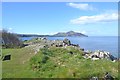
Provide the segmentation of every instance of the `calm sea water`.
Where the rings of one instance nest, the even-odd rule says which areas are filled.
[[[96,36],[91,36],[87,37],[46,37],[50,40],[57,40],[55,39],[63,40],[63,39],[67,38],[72,42],[70,43],[79,44],[80,47],[86,49],[84,50],[89,50],[93,51],[98,50],[104,50],[109,52],[116,57],[118,57],[118,37],[116,36],[101,36],[103,37],[99,36],[100,37]],[[34,37],[22,37],[22,40],[29,40],[33,38]]]

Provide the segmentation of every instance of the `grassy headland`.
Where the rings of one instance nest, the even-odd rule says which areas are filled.
[[[2,52],[3,56],[7,54],[11,54],[11,60],[5,61],[2,62],[3,74],[3,78],[42,78],[90,78],[94,76],[96,76],[99,78],[103,78],[106,72],[109,72],[114,78],[118,78],[118,61],[114,62],[113,62],[110,60],[105,59],[95,60],[87,59],[83,58],[82,53],[83,55],[83,51],[76,47],[68,46],[62,47],[50,46],[50,41],[35,39],[29,41],[25,41],[25,44],[28,44],[28,46],[22,48],[16,49],[2,49]],[[56,41],[59,42],[61,41]]]

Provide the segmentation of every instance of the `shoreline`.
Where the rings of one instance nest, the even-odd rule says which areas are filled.
[[[44,44],[43,48],[46,47],[46,46],[49,47],[53,46],[57,47],[61,47],[66,48],[68,46],[74,47],[80,49],[82,52],[83,50],[83,57],[87,59],[89,59],[89,58],[93,60],[104,59],[105,58],[113,61],[114,62],[118,60],[119,60],[119,58],[112,55],[110,52],[102,50],[97,50],[93,51],[89,50],[84,50],[84,48],[81,48],[79,44],[72,44],[70,40],[66,38],[63,40],[58,40],[60,39],[54,40],[49,40],[45,37],[39,37],[31,39],[32,41],[33,39],[33,42],[32,42],[26,45],[32,45],[37,44],[38,45],[36,50],[35,53],[36,53],[40,50],[38,49],[43,47],[40,46],[41,42],[39,42],[40,41],[42,41],[42,44],[43,46]],[[35,39],[35,41],[38,41],[38,42],[34,42]],[[27,40],[25,41],[29,41],[31,40]]]

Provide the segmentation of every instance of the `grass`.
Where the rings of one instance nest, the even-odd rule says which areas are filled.
[[[116,78],[118,78],[118,62],[114,62],[107,60],[101,60],[93,61],[89,59],[83,59],[81,55],[82,53],[82,51],[75,49],[71,47],[64,48],[60,48],[52,47],[48,49],[42,49],[36,54],[34,54],[34,50],[32,48],[26,47],[28,48],[12,49],[3,49],[2,52],[3,56],[7,54],[11,54],[11,60],[5,61],[2,62],[2,77],[5,78],[89,78],[92,76],[97,76],[101,78],[104,77],[105,72],[110,72],[110,74]],[[72,54],[68,53],[71,51],[74,53]]]
[[[38,40],[37,38],[33,38],[33,39],[25,41],[23,42],[26,43],[30,43],[28,42],[37,43],[42,42],[42,40]]]
[[[43,54],[45,53],[44,52],[42,49],[39,53],[32,57],[32,59],[36,59],[35,62],[30,63],[35,65],[34,66],[35,69],[32,69],[37,73],[35,74],[39,74],[39,77],[45,78],[43,77],[50,78],[89,78],[93,76],[98,76],[99,78],[103,78],[105,74],[105,72],[110,72],[113,77],[118,78],[118,64],[116,61],[115,63],[111,61],[103,59],[104,60],[91,61],[93,60],[87,59],[83,59],[81,56],[82,52],[80,50],[72,48],[68,49],[68,48],[66,49],[62,48],[58,48],[52,47],[54,48],[50,48],[47,52],[48,54]],[[48,59],[47,59],[45,63],[42,63],[42,58],[43,60],[44,56],[48,56],[50,58]],[[71,51],[74,53],[72,55],[68,53]],[[53,54],[49,56],[48,53]],[[39,58],[39,59],[37,58],[38,56]],[[75,50],[72,50],[73,49]]]
[[[33,71],[29,69],[29,60],[34,54],[33,50],[31,49],[25,48],[21,48],[23,49],[3,49],[2,52],[3,56],[7,54],[11,54],[11,60],[5,61],[2,62],[2,77],[5,78],[22,78],[35,77],[34,72]]]

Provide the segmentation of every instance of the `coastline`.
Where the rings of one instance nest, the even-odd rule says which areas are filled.
[[[98,37],[100,36],[90,36],[88,37],[45,37],[49,40],[55,40],[59,39],[60,40],[64,40],[64,38],[68,38],[73,44],[79,44],[80,47],[85,49],[85,51],[89,50],[94,52],[95,51],[100,50],[103,51],[101,50],[106,51],[112,53],[112,55],[115,55],[113,56],[118,57],[118,41],[117,36],[112,36],[112,39],[111,36],[106,37],[104,36]],[[36,37],[22,37],[21,39],[22,41],[27,40],[29,40],[33,38],[38,38]]]
[[[44,37],[34,38],[33,39],[24,41],[25,46],[23,48],[17,49],[3,49],[3,56],[9,55],[5,52],[10,52],[11,58],[11,60],[7,60],[3,61],[3,68],[4,72],[3,74],[3,78],[8,77],[27,77],[25,74],[29,74],[28,77],[35,77],[42,78],[40,77],[55,78],[59,78],[57,77],[64,78],[70,77],[73,78],[88,78],[90,79],[95,77],[98,78],[102,78],[106,75],[104,74],[107,73],[111,74],[112,77],[117,78],[118,78],[118,63],[119,61],[113,58],[110,57],[112,56],[108,53],[110,52],[102,51],[94,52],[86,51],[78,45],[77,44],[73,44],[69,39],[59,40],[50,40]],[[12,72],[18,74],[15,76],[13,76],[15,75],[10,73]],[[9,69],[9,71],[7,70],[6,72],[6,69]],[[14,68],[14,70],[12,71],[11,70]],[[50,77],[49,74],[52,74]],[[17,64],[17,65],[15,64],[16,62]],[[24,75],[23,72],[24,72],[25,72]],[[65,73],[64,74],[64,75],[61,74]],[[19,75],[20,74],[22,74],[23,75]],[[105,56],[103,55],[106,54]],[[39,76],[38,74],[39,71]],[[43,73],[45,74],[40,74]],[[17,55],[16,53],[17,51]],[[109,67],[110,66],[112,67]],[[28,69],[29,68],[31,69]],[[21,71],[18,71],[19,70]],[[85,72],[87,73],[84,73]],[[82,74],[84,75],[81,75]]]
[[[118,58],[112,55],[110,52],[102,50],[97,50],[93,51],[89,50],[85,50],[84,48],[81,48],[79,44],[75,44],[71,43],[71,41],[70,40],[66,38],[63,40],[58,40],[60,39],[54,40],[49,40],[45,37],[36,37],[38,38],[33,38],[33,40],[36,40],[36,44],[34,41],[32,44],[32,42],[29,44],[26,45],[31,45],[29,46],[37,44],[38,45],[36,51],[35,52],[36,54],[39,50],[40,47],[41,49],[40,43],[39,45],[40,42],[38,41],[41,41],[43,45],[43,48],[47,45],[48,48],[52,46],[59,47],[67,48],[65,47],[70,46],[76,48],[77,48],[82,51],[83,51],[83,57],[87,59],[89,59],[89,58],[93,60],[96,60],[106,58],[111,60],[114,61],[118,60]],[[66,39],[66,43],[65,41]],[[93,59],[94,58],[96,59]]]

